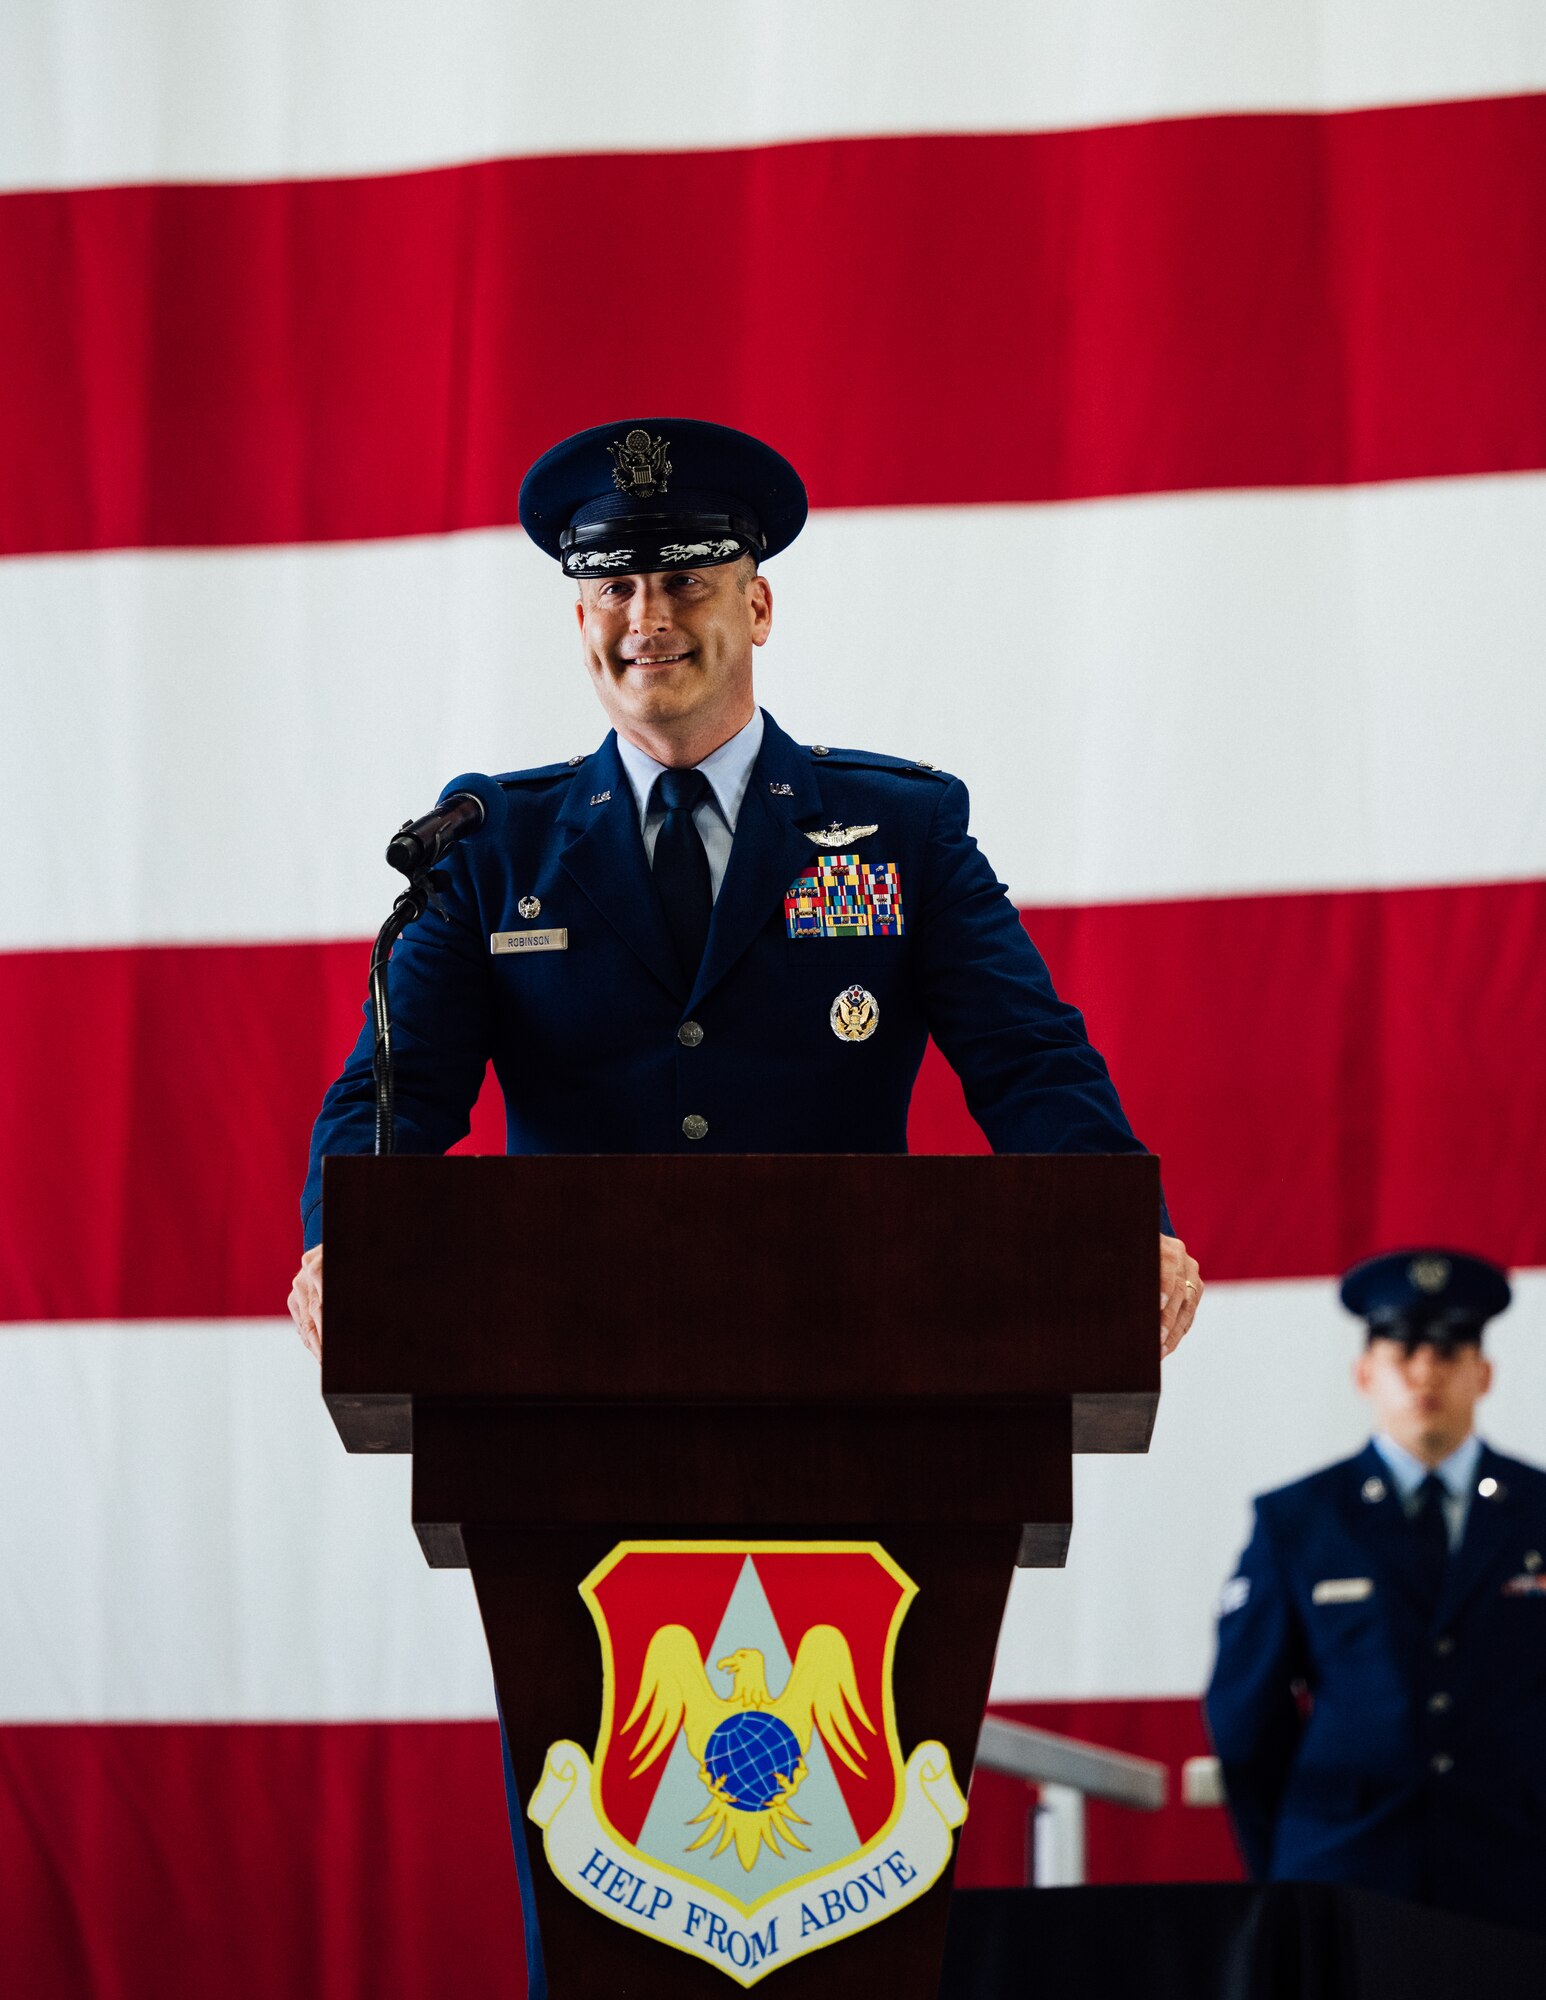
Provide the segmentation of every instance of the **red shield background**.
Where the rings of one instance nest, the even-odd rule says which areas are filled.
[[[665,1767],[664,1757],[636,1777],[631,1775],[630,1750],[638,1735],[623,1739],[620,1732],[637,1696],[648,1643],[663,1625],[680,1624],[692,1634],[702,1657],[710,1649],[748,1556],[753,1563],[791,1660],[811,1626],[830,1623],[845,1635],[852,1653],[859,1693],[875,1732],[861,1776],[833,1758],[832,1768],[863,1846],[882,1830],[897,1804],[900,1759],[889,1686],[890,1652],[900,1614],[913,1590],[872,1546],[824,1545],[760,1547],[750,1542],[626,1549],[586,1591],[610,1638],[611,1663],[598,1748],[601,1811],[619,1836],[636,1843]]]

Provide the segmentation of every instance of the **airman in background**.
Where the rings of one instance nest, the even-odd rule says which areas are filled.
[[[1346,1274],[1341,1300],[1368,1328],[1354,1376],[1373,1413],[1376,1435],[1358,1455],[1257,1500],[1254,1532],[1220,1603],[1217,1658],[1205,1705],[1237,1837],[1253,1877],[1353,1883],[1501,1923],[1546,1930],[1546,1472],[1492,1451],[1474,1431],[1474,1411],[1493,1381],[1482,1332],[1512,1297],[1504,1272],[1479,1258],[1433,1247],[1374,1257]]]

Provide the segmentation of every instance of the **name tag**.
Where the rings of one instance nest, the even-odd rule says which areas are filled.
[[[1321,1580],[1314,1585],[1312,1592],[1312,1602],[1317,1605],[1351,1603],[1365,1600],[1372,1596],[1374,1589],[1373,1579],[1366,1577],[1345,1578]]]
[[[563,951],[568,947],[568,928],[553,928],[491,933],[490,952],[495,955],[529,952]]]

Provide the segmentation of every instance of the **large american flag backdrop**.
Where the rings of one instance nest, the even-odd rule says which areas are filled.
[[[0,932],[0,1932],[4,1987],[31,2000],[518,1993],[520,1950],[485,1655],[466,1574],[428,1571],[407,1526],[407,1463],[346,1458],[284,1313],[308,1123],[357,1026],[368,939],[391,897],[383,838],[455,771],[566,757],[600,738],[560,579],[513,525],[521,469],[561,433],[635,411],[697,413],[766,434],[804,469],[816,513],[770,574],[779,606],[762,699],[795,735],[925,756],[968,779],[979,836],[1108,1059],[1212,1284],[1201,1326],[1171,1365],[1151,1456],[1080,1463],[1070,1567],[1016,1582],[995,1689],[1006,1709],[1175,1762],[1197,1749],[1214,1598],[1244,1532],[1248,1496],[1358,1442],[1334,1272],[1371,1249],[1436,1235],[1522,1268],[1487,1428],[1501,1447],[1539,1452],[1546,1429],[1546,807],[1546,18],[1533,0],[1283,0],[1040,0],[921,5],[359,0],[37,0],[0,18],[0,789],[9,815]],[[1095,1821],[1095,1874],[1229,1873],[1235,1863],[1218,1813]],[[1025,1792],[979,1782],[961,1879],[1017,1877]],[[931,1062],[913,1111],[919,1149],[980,1148],[950,1077]],[[499,1108],[485,1098],[470,1143],[499,1147]]]

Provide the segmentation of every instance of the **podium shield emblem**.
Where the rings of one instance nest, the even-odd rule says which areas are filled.
[[[622,1542],[579,1586],[597,1627],[602,1663],[601,1718],[594,1758],[573,1742],[552,1744],[529,1814],[543,1830],[546,1859],[564,1884],[601,1914],[702,1959],[745,1987],[812,1951],[857,1935],[922,1895],[943,1872],[966,1807],[942,1744],[925,1741],[905,1756],[895,1713],[891,1668],[915,1585],[877,1543]]]

